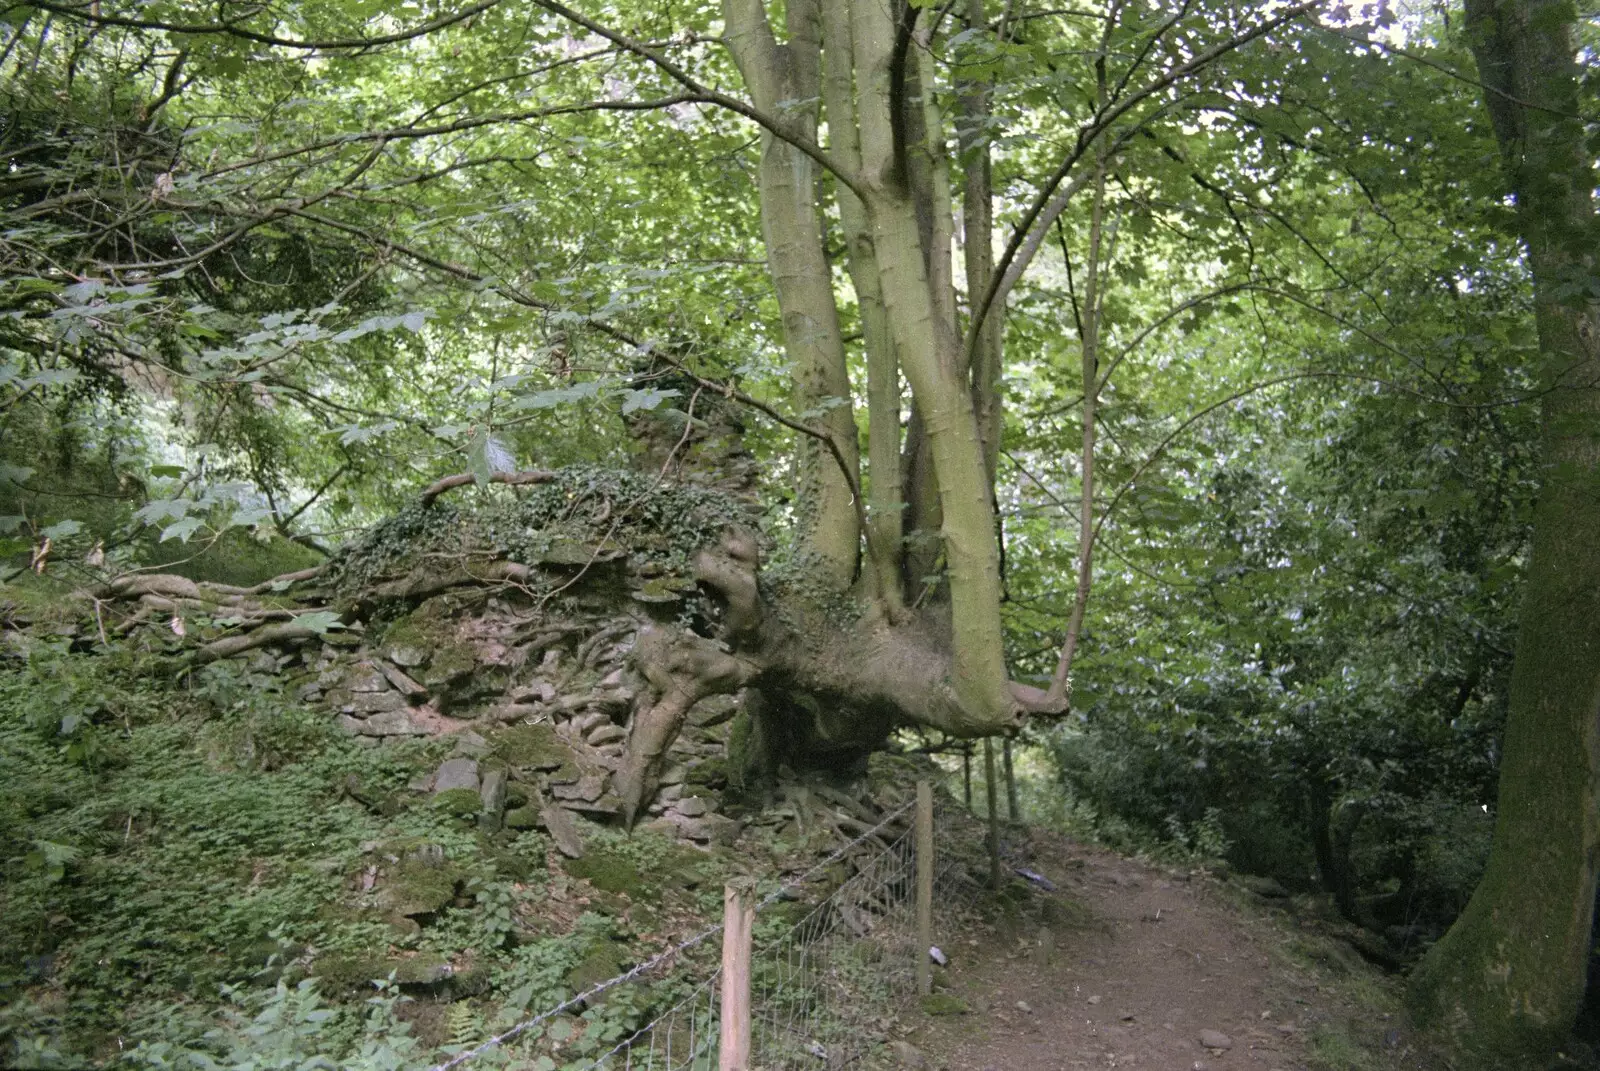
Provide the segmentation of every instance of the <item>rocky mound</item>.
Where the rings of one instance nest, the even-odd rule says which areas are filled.
[[[610,824],[636,821],[702,846],[732,841],[739,824],[725,813],[724,795],[740,788],[740,699],[730,692],[692,699],[677,728],[650,755],[650,782],[635,791],[637,814],[618,792],[641,711],[674,696],[671,668],[685,644],[702,644],[713,653],[722,604],[695,583],[695,556],[733,530],[753,541],[748,501],[720,489],[666,482],[632,472],[581,468],[493,476],[496,486],[443,495],[476,480],[467,475],[442,479],[397,515],[379,524],[321,568],[240,589],[175,576],[136,574],[116,579],[96,594],[97,624],[171,655],[180,672],[219,659],[239,660],[255,671],[282,675],[301,701],[321,706],[358,746],[376,747],[396,738],[455,735],[458,753],[423,787],[476,814],[485,828],[544,828],[570,857],[582,854],[581,840],[567,813]]]

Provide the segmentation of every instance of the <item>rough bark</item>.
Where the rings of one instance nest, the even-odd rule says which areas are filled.
[[[1597,309],[1578,298],[1592,286],[1596,234],[1593,166],[1585,156],[1570,5],[1542,0],[1467,0],[1468,31],[1506,167],[1533,276],[1537,328],[1543,362],[1542,436],[1543,466],[1504,740],[1494,841],[1487,870],[1464,913],[1424,960],[1412,979],[1411,996],[1424,1017],[1445,1023],[1478,1057],[1503,1067],[1527,1060],[1563,1039],[1580,1011],[1585,985],[1600,848],[1600,539],[1600,354]]]

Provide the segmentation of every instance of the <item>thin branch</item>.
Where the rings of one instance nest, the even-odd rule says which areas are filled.
[[[803,136],[749,104],[705,85],[684,69],[653,49],[574,10],[555,0],[531,0],[535,5],[589,30],[648,62],[707,103],[711,103],[749,119],[780,140],[790,144],[812,159],[865,201],[867,194],[859,175],[845,167],[812,139]]]
[[[487,481],[512,486],[527,486],[553,483],[558,479],[559,473],[546,470],[528,470],[517,472],[491,472]],[[469,472],[443,477],[427,487],[420,495],[421,505],[428,506],[440,495],[451,489],[476,483],[479,478],[473,473]]]
[[[157,31],[187,35],[227,35],[274,47],[314,51],[367,50],[415,39],[470,19],[498,5],[501,0],[482,0],[457,13],[441,17],[412,28],[371,38],[340,38],[318,41],[284,38],[244,28],[237,21],[206,24],[183,24],[102,13],[99,2],[81,6],[58,3],[53,0],[29,0],[21,5],[87,22],[93,25]],[[253,6],[250,15],[258,13],[261,8]]]
[[[1321,6],[1323,0],[1309,0],[1284,10],[1245,32],[1220,43],[1142,87],[1136,92],[1099,110],[1094,118],[1080,129],[1073,147],[1040,190],[1014,229],[988,288],[979,302],[975,304],[968,328],[967,346],[969,354],[984,320],[1003,295],[1002,284],[1009,279],[1013,285],[1027,267],[1026,261],[1014,272],[1013,265],[1026,246],[1034,252],[1040,243],[1031,235],[1045,211],[1056,202],[1058,189],[1095,141],[1117,121],[1147,99],[1208,66],[1220,58]]]

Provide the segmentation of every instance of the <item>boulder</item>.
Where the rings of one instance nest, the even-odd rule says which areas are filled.
[[[343,689],[352,693],[368,693],[383,692],[389,690],[389,683],[374,664],[364,661],[352,666],[345,674],[340,684]]]
[[[387,682],[397,691],[406,697],[418,697],[426,694],[426,689],[406,674],[402,670],[386,661],[378,661],[377,666]]]
[[[497,831],[501,826],[506,803],[508,776],[504,769],[491,769],[483,775],[480,790],[480,798],[482,806],[480,825],[488,832]]]
[[[351,734],[369,737],[406,736],[420,736],[429,734],[429,730],[417,724],[408,710],[400,709],[392,711],[377,713],[365,718],[358,718],[342,713],[337,720],[338,727]]]
[[[496,731],[491,740],[496,754],[514,767],[545,771],[557,770],[568,764],[576,770],[577,754],[570,745],[559,737],[554,727],[547,723],[526,725],[512,725]],[[575,771],[573,780],[578,779]]]
[[[541,821],[560,852],[570,858],[575,859],[583,858],[584,853],[584,845],[575,820],[569,813],[559,807],[547,804],[541,810]]]
[[[605,790],[607,778],[605,774],[587,774],[579,778],[576,783],[554,784],[551,788],[551,795],[558,800],[590,802],[598,800]]]
[[[672,809],[678,814],[688,818],[698,818],[707,814],[711,809],[709,804],[704,798],[697,796],[690,796],[678,800]]]
[[[457,757],[445,760],[434,774],[432,790],[436,795],[455,789],[467,789],[477,793],[480,788],[479,769],[477,760],[465,757]]]
[[[344,695],[335,705],[339,712],[360,717],[365,717],[375,713],[385,713],[403,709],[407,706],[406,698],[393,690],[381,692],[354,692]]]
[[[414,669],[424,666],[428,660],[428,655],[425,649],[419,646],[402,642],[390,645],[384,652],[389,660],[397,666],[409,669]]]
[[[588,744],[597,747],[626,740],[627,732],[624,728],[611,722],[607,721],[589,733],[586,739]]]

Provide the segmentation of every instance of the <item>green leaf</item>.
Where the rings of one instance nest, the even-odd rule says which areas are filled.
[[[8,483],[20,485],[30,478],[35,472],[34,468],[0,463],[0,484]]]
[[[624,393],[621,409],[623,416],[638,410],[653,410],[668,398],[678,396],[682,393],[675,389],[660,390],[655,388],[631,389]]]
[[[519,409],[545,409],[572,402],[588,400],[599,396],[601,385],[600,381],[585,381],[569,387],[537,392],[515,398],[512,403],[513,407]]]
[[[290,624],[311,630],[320,635],[325,635],[328,631],[345,628],[336,612],[324,610],[301,614],[292,618]]]
[[[182,542],[187,542],[190,536],[204,524],[203,519],[198,517],[185,517],[163,529],[160,539],[161,543],[176,537]]]

